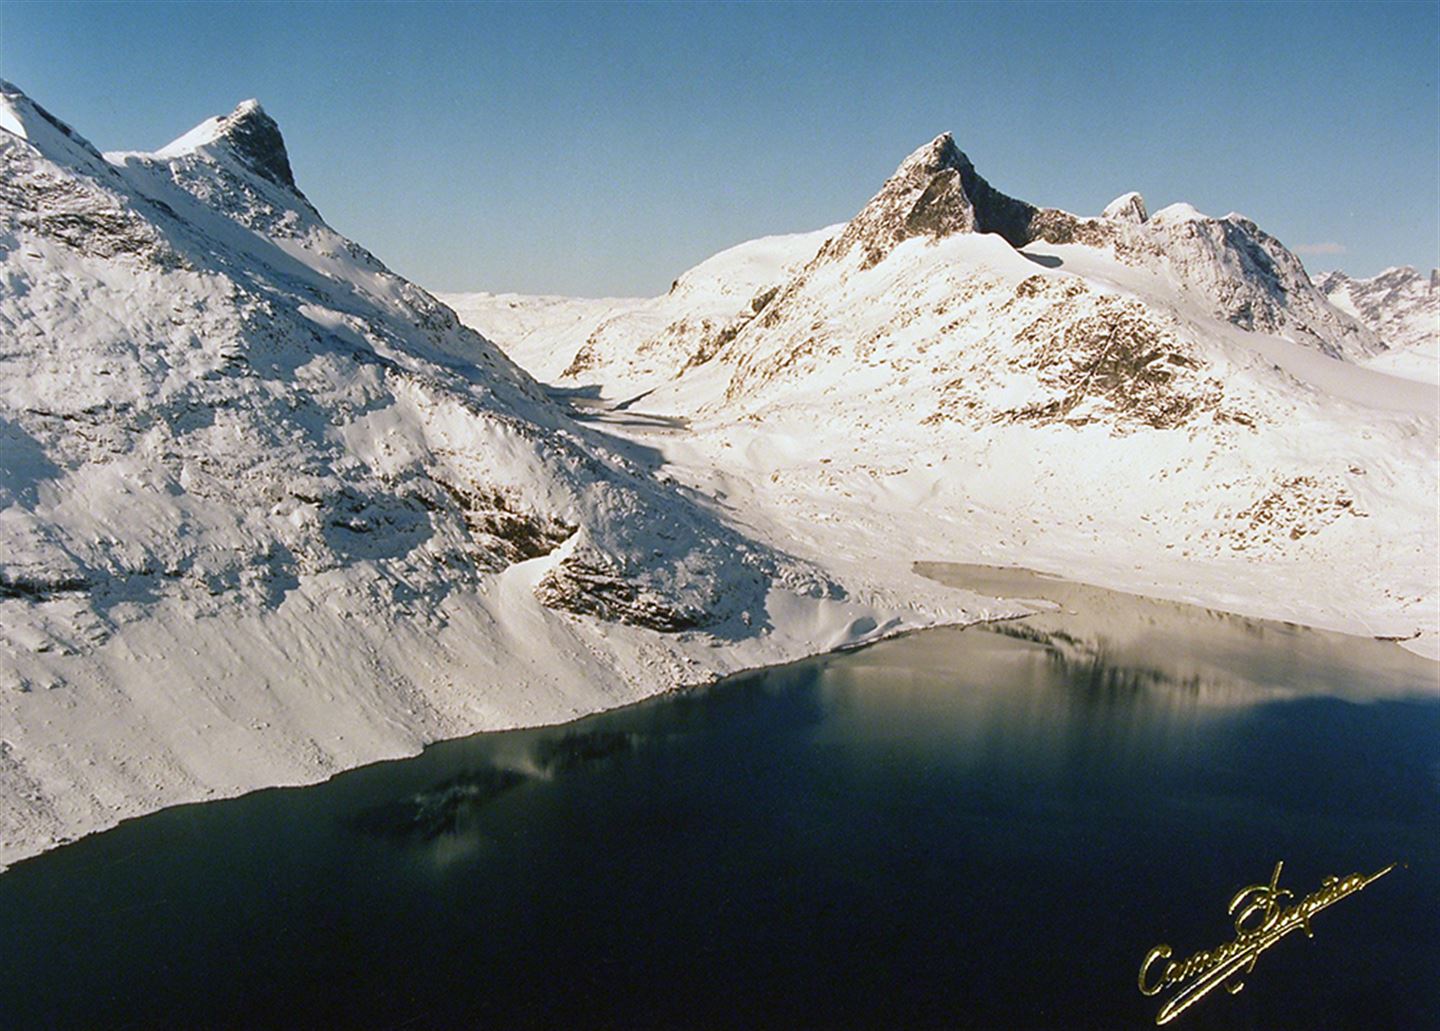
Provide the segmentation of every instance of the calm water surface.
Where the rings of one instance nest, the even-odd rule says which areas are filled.
[[[0,877],[0,1027],[1133,1028],[1151,1026],[1160,1001],[1138,993],[1138,962],[1159,941],[1183,956],[1230,940],[1227,901],[1285,860],[1283,885],[1306,895],[1326,876],[1408,864],[1314,918],[1314,939],[1293,935],[1264,954],[1239,995],[1216,992],[1180,1018],[1175,1028],[1440,1028],[1440,711],[1435,666],[1389,645],[1252,621],[1066,584],[955,568],[929,571],[1011,595],[1051,598],[1060,610],[1018,622],[924,634],[765,672],[552,729],[481,735],[310,786],[160,812],[19,865]]]

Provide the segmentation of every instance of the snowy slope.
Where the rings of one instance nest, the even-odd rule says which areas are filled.
[[[1432,270],[1427,277],[1410,266],[1390,268],[1369,279],[1355,279],[1340,271],[1333,271],[1317,278],[1316,285],[1333,304],[1361,320],[1390,350],[1371,358],[1367,363],[1371,368],[1433,384],[1440,382],[1440,270]]]
[[[296,186],[278,126],[251,100],[152,154],[102,154],[7,83],[0,87],[0,760],[0,865],[133,813],[263,785],[311,781],[357,763],[414,752],[426,741],[485,728],[554,721],[715,675],[965,614],[962,593],[839,578],[744,533],[651,474],[647,454],[568,418],[529,376],[433,298],[330,229]]]
[[[602,387],[606,396],[623,402],[707,360],[773,296],[773,291],[805,264],[840,226],[809,233],[773,236],[743,243],[717,254],[679,277],[664,296],[619,302],[508,295],[466,294],[440,295],[469,326],[505,342],[506,351],[540,380],[578,389],[598,383],[595,370],[604,369]]]
[[[647,303],[648,299],[620,298],[576,298],[499,293],[474,292],[453,294],[440,293],[434,296],[455,311],[463,323],[491,340],[506,340],[505,353],[543,383],[558,380],[586,339],[603,321],[622,316]]]
[[[1016,564],[1139,592],[1366,634],[1408,638],[1413,649],[1437,655],[1437,392],[1357,365],[1384,348],[1372,331],[1325,299],[1284,246],[1238,214],[1215,220],[1178,204],[1149,216],[1139,195],[1125,195],[1093,219],[1010,199],[984,181],[947,135],[912,154],[860,213],[778,288],[707,360],[656,371],[653,391],[628,408],[630,432],[665,452],[669,473],[741,512],[754,532],[831,566],[842,561],[897,575],[914,559]],[[685,417],[691,432],[660,437],[638,420],[643,413]],[[675,341],[670,354],[696,353],[701,335]],[[611,368],[604,361],[587,372],[608,389]],[[619,360],[613,375],[633,388],[631,362]]]

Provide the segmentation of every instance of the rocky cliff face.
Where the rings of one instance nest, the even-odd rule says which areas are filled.
[[[1132,191],[1122,195],[1108,204],[1102,213],[1102,217],[1109,220],[1139,224],[1146,222],[1149,217],[1147,208],[1142,196],[1137,192]]]
[[[282,136],[278,125],[263,109],[254,99],[241,103],[232,114],[222,119],[216,135],[225,140],[238,159],[249,168],[269,181],[298,193]]]
[[[947,132],[911,154],[841,234],[826,246],[821,258],[839,258],[858,246],[863,251],[862,268],[870,268],[884,259],[898,243],[914,237],[941,238],[954,233],[996,233],[1018,249],[1032,240],[1031,224],[1037,209],[998,192],[984,180]]]

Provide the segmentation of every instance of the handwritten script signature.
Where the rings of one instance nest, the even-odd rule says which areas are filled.
[[[1283,861],[1277,863],[1268,884],[1249,885],[1231,898],[1227,912],[1234,917],[1235,939],[1212,950],[1196,952],[1182,962],[1172,960],[1172,948],[1164,943],[1149,950],[1140,967],[1138,979],[1139,991],[1150,997],[1172,988],[1179,989],[1158,1012],[1156,1025],[1168,1023],[1222,984],[1228,993],[1236,994],[1245,986],[1237,975],[1251,973],[1260,954],[1293,931],[1303,929],[1308,937],[1314,937],[1309,921],[1314,914],[1373,883],[1396,867],[1394,863],[1370,875],[1353,873],[1346,877],[1328,876],[1317,891],[1296,902],[1285,904],[1295,897],[1291,891],[1278,887]]]

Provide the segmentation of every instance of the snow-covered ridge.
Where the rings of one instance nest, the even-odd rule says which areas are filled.
[[[102,155],[8,84],[0,143],[0,756],[0,864],[151,808],[272,784],[302,782],[472,730],[560,720],[676,686],[941,619],[964,619],[966,597],[913,581],[900,587],[840,576],[747,534],[654,474],[647,454],[568,417],[524,371],[437,300],[331,229],[295,185],[279,129],[256,103],[204,124],[160,152]]]
[[[608,299],[526,297],[522,295],[456,294],[440,295],[471,326],[505,341],[507,352],[540,379],[586,387],[595,385],[592,370],[604,368],[606,395],[621,401],[676,376],[680,370],[702,365],[769,300],[784,281],[814,256],[823,243],[843,227],[833,226],[815,232],[764,237],[726,249],[679,276],[663,296],[647,299]]]
[[[155,157],[161,160],[173,160],[219,144],[228,147],[234,155],[256,173],[276,184],[292,190],[297,189],[279,127],[255,99],[240,103],[228,117],[212,117],[155,153]]]
[[[832,264],[857,251],[862,270],[876,266],[905,240],[939,241],[955,235],[994,235],[1018,250],[1060,257],[1055,248],[1078,248],[1116,266],[1115,280],[1139,275],[1163,280],[1167,294],[1179,294],[1186,306],[1244,329],[1277,335],[1336,358],[1364,360],[1386,348],[1354,314],[1334,306],[1310,280],[1299,259],[1242,214],[1213,218],[1182,202],[1150,214],[1139,193],[1123,193],[1098,217],[1083,217],[1017,200],[990,186],[947,132],[909,155],[882,188],[849,223],[815,232],[755,240],[724,251],[679,277],[666,295],[646,301],[591,302],[580,299],[531,299],[507,295],[503,301],[480,295],[448,295],[470,323],[504,338],[513,356],[544,379],[579,385],[593,383],[603,368],[604,389],[617,399],[634,396],[706,362],[735,339],[745,326],[777,318],[776,311],[809,274],[805,267]],[[511,330],[520,310],[527,325],[522,335]]]
[[[85,164],[101,159],[98,151],[68,125],[34,102],[14,85],[4,80],[0,80],[0,129],[47,151],[54,160],[74,161],[77,157]]]
[[[1312,285],[1298,258],[1249,220],[1235,212],[1215,220],[1184,204],[1172,205],[1147,218],[1143,198],[1132,192],[1115,199],[1100,218],[1087,218],[1013,199],[988,184],[947,132],[910,155],[877,194],[828,247],[822,258],[837,259],[857,246],[863,249],[862,268],[874,266],[902,241],[916,237],[935,241],[957,233],[995,234],[1019,250],[1034,245],[1077,245],[1105,251],[1122,264],[1162,272],[1214,315],[1241,327],[1286,336],[1335,357],[1360,358],[1383,348],[1356,320],[1333,308]]]

